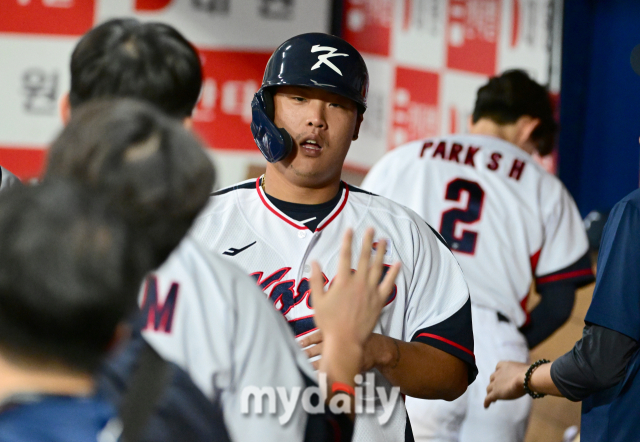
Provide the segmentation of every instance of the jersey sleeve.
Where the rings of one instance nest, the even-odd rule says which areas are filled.
[[[414,235],[417,245],[414,251],[414,272],[408,296],[405,321],[406,325],[405,340],[424,343],[446,352],[466,362],[469,367],[469,383],[477,376],[477,368],[475,364],[471,306],[468,288],[458,264],[443,238],[425,222],[421,220],[417,223],[418,228]]]
[[[247,396],[251,390],[258,394],[265,387],[283,387],[288,393],[305,387],[305,377],[315,378],[314,372],[296,343],[285,321],[269,303],[250,278],[228,263],[206,259],[207,251],[193,246],[173,256],[151,276],[143,294],[142,309],[147,321],[142,335],[160,355],[175,363],[188,372],[198,387],[212,400],[219,400],[223,408],[225,423],[233,440],[303,441],[308,416],[298,403],[294,409],[287,425],[281,425],[282,406],[275,397],[278,412],[257,414],[254,406],[260,396]],[[260,399],[267,408],[269,400]],[[243,412],[244,404],[248,404],[248,412]]]
[[[532,265],[537,286],[561,281],[574,283],[578,287],[593,281],[593,274],[588,253],[588,241],[583,223],[574,201],[566,189],[559,183],[554,183],[554,188],[544,192],[542,198],[548,198],[549,203],[543,206],[542,218],[544,229],[543,242],[540,250],[531,257]]]
[[[604,230],[600,250],[597,269],[597,280],[591,304],[584,321],[619,332],[635,340],[640,341],[640,213],[639,205],[640,195],[638,192],[635,201],[624,201],[617,204],[611,212]]]

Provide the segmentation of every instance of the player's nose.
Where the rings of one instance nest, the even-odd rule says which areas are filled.
[[[307,107],[306,124],[308,126],[319,128],[326,128],[327,124],[325,116],[325,103],[321,100],[311,100],[311,104]]]

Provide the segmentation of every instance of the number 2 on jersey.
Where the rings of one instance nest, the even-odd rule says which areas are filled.
[[[474,255],[478,234],[479,233],[466,230],[463,230],[461,236],[455,236],[457,222],[468,224],[472,224],[480,220],[481,216],[484,199],[484,192],[481,186],[475,182],[459,178],[450,182],[447,187],[445,195],[445,199],[451,201],[460,201],[463,190],[467,192],[469,197],[466,209],[451,209],[443,212],[441,222],[440,233],[454,251]]]

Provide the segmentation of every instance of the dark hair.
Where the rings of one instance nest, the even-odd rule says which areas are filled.
[[[141,23],[134,19],[113,19],[96,27],[83,36],[73,51],[71,62],[71,87],[69,95],[70,106],[74,108],[92,99],[98,98],[125,97],[136,98],[153,103],[169,115],[178,118],[184,118],[190,116],[197,102],[202,82],[201,63],[196,49],[176,30],[169,25],[158,23]]]
[[[488,83],[483,86],[478,90],[475,106],[472,117],[474,124],[483,117],[502,125],[514,123],[521,117],[526,115],[531,117],[540,119],[540,123],[532,133],[531,140],[536,143],[538,152],[542,155],[546,155],[552,151],[557,128],[557,124],[554,119],[552,106],[548,92],[544,87],[533,80],[523,70],[509,70],[498,76],[491,78]]]
[[[111,205],[129,221],[141,229],[141,234],[148,236],[157,252],[157,265],[161,264],[180,241],[190,227],[194,219],[207,202],[213,187],[215,176],[213,166],[200,144],[178,121],[165,116],[150,105],[131,99],[99,100],[86,104],[73,113],[71,120],[50,148],[45,180],[59,177],[75,179],[90,187],[109,194]]]
[[[0,350],[4,356],[16,362],[30,365],[55,364],[78,371],[90,372],[96,369],[112,341],[117,324],[135,309],[140,283],[145,273],[151,270],[151,250],[142,238],[136,237],[123,220],[108,209],[106,201],[70,182],[56,181],[37,186],[12,188],[0,195],[0,307]]]

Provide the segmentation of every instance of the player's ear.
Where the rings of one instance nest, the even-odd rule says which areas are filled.
[[[67,125],[71,117],[71,109],[69,99],[69,93],[67,92],[60,97],[59,104],[59,110],[60,116],[64,125]]]
[[[358,139],[360,127],[363,120],[363,114],[359,112],[358,113],[355,129],[354,132],[352,139],[352,141],[354,141]]]
[[[516,144],[520,146],[530,141],[533,131],[541,124],[541,120],[538,118],[534,118],[528,115],[524,115],[519,118],[516,123],[517,133],[516,137],[517,137]]]
[[[189,131],[191,131],[193,127],[193,119],[190,115],[189,117],[185,117],[182,122],[184,128],[188,130]]]

